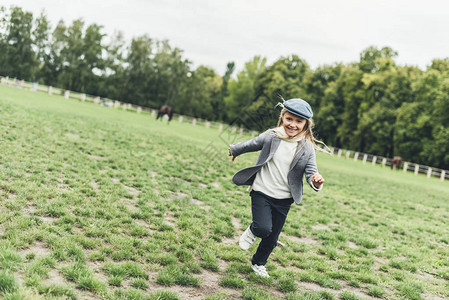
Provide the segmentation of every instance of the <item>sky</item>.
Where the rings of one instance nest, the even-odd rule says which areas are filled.
[[[110,36],[116,31],[122,31],[127,40],[146,34],[155,40],[168,40],[171,46],[184,50],[184,58],[190,60],[193,68],[203,65],[214,69],[218,74],[223,75],[226,69],[226,64],[231,61],[235,62],[237,71],[242,70],[246,62],[251,61],[257,54],[266,58],[269,65],[281,57],[294,54],[305,60],[313,69],[322,65],[338,63],[358,62],[360,53],[369,46],[382,47],[387,46],[398,52],[398,56],[395,60],[400,65],[413,65],[425,70],[434,58],[449,58],[449,1],[441,0],[253,0],[82,0],[0,0],[0,5],[7,7],[14,5],[31,12],[35,18],[44,10],[53,28],[61,18],[68,26],[76,19],[82,18],[87,26],[93,23],[103,26],[103,32]]]

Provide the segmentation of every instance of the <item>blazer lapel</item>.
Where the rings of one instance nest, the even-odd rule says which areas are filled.
[[[297,164],[300,159],[305,153],[306,149],[305,144],[306,144],[306,140],[305,139],[301,139],[303,140],[299,143],[296,151],[298,151],[300,149],[299,153],[297,153],[293,159],[289,169],[290,172],[296,164]]]

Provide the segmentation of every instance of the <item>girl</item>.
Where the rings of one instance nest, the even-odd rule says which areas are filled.
[[[313,113],[309,104],[301,99],[292,99],[284,101],[277,128],[270,129],[253,139],[231,145],[229,149],[229,156],[232,156],[232,162],[240,154],[262,150],[255,165],[241,170],[234,175],[233,182],[237,185],[250,185],[250,192],[252,208],[252,222],[239,239],[240,249],[247,250],[252,245],[257,237],[262,239],[252,259],[252,268],[254,272],[263,277],[269,277],[265,265],[269,256],[277,244],[278,238],[286,219],[290,207],[293,202],[297,204],[301,203],[303,192],[303,180],[304,174],[309,185],[316,191],[320,190],[324,182],[324,178],[318,173],[314,150],[316,146],[312,131],[313,124],[312,119]]]

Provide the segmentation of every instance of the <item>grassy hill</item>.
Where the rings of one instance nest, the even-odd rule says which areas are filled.
[[[0,298],[9,299],[98,299],[235,299],[360,299],[371,298],[394,299],[444,299],[449,297],[449,183],[353,161],[317,153],[318,166],[326,181],[324,189],[317,193],[306,187],[303,203],[292,207],[280,239],[285,246],[276,248],[266,266],[272,278],[260,279],[251,272],[250,259],[257,244],[246,252],[239,249],[237,239],[251,221],[250,200],[245,188],[232,185],[231,178],[236,171],[255,162],[258,153],[245,154],[231,163],[227,154],[227,144],[250,138],[227,130],[221,133],[217,130],[173,121],[169,126],[148,114],[103,107],[0,85]]]

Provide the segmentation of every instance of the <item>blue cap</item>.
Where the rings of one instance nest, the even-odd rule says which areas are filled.
[[[293,99],[290,99],[284,102],[283,105],[287,110],[289,112],[300,117],[305,119],[309,119],[313,117],[313,114],[311,106],[305,101],[301,99],[297,98]]]

